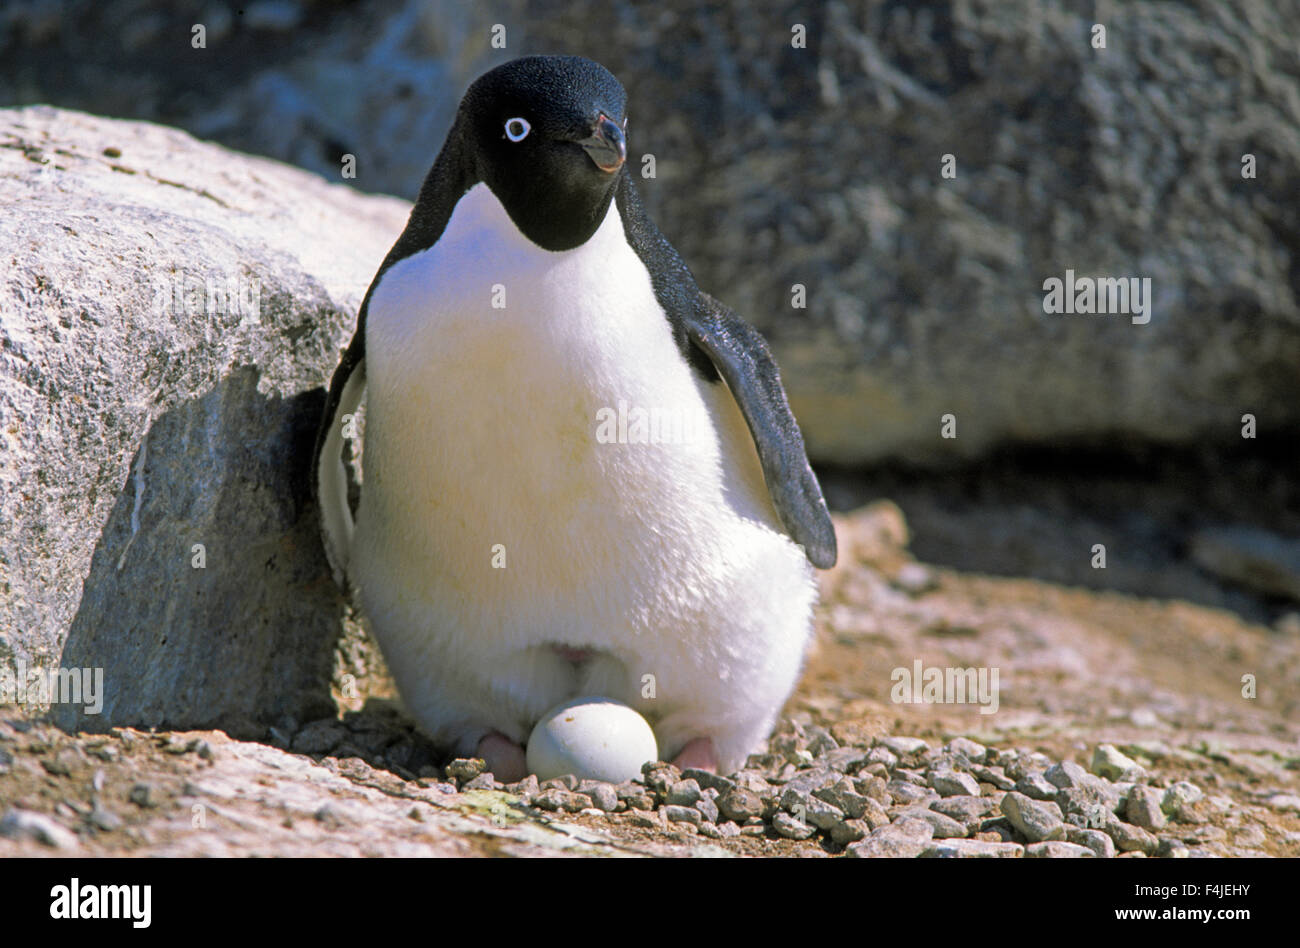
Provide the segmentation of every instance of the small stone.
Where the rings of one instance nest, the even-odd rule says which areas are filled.
[[[1031,843],[1064,839],[1065,830],[1060,809],[1053,803],[1038,801],[1018,792],[1006,793],[1001,805],[1001,810],[1021,834]]]
[[[638,810],[631,810],[627,821],[636,827],[657,829],[662,828],[663,824],[660,816],[657,812]]]
[[[707,796],[702,796],[694,805],[696,809],[700,812],[706,822],[715,823],[718,821],[720,815],[719,808],[711,797]]]
[[[1189,848],[1182,840],[1166,837],[1159,840],[1155,855],[1159,858],[1188,858],[1190,854]]]
[[[519,781],[506,785],[505,790],[509,793],[518,796],[526,802],[531,800],[533,796],[540,792],[540,785],[536,774],[530,774]]]
[[[866,837],[873,828],[863,820],[851,819],[841,821],[830,829],[830,837],[833,843],[840,846],[844,846],[862,839]]]
[[[671,804],[664,807],[664,813],[667,820],[671,823],[687,823],[698,826],[703,822],[703,817],[699,810],[689,806]]]
[[[737,786],[720,797],[718,801],[719,812],[722,816],[739,824],[744,822],[753,817],[761,816],[764,811],[763,803],[758,795],[741,787]]]
[[[930,802],[931,809],[955,820],[965,826],[967,835],[976,831],[985,817],[998,809],[997,801],[991,798],[975,796],[952,796]]]
[[[1275,810],[1300,813],[1300,796],[1289,794],[1279,793],[1268,797],[1265,801],[1266,805]]]
[[[706,790],[713,789],[719,794],[725,793],[736,785],[735,781],[728,777],[697,769],[689,768],[682,771],[681,776],[683,780],[694,780],[701,789]]]
[[[570,774],[566,774],[542,781],[540,785],[542,790],[553,789],[558,789],[572,792],[577,790],[580,782],[576,775]]]
[[[1132,779],[1145,773],[1144,768],[1110,744],[1101,744],[1096,749],[1089,769],[1093,774],[1111,780]]]
[[[1143,786],[1136,786],[1128,794],[1126,808],[1127,822],[1147,830],[1158,831],[1166,825],[1167,820],[1161,808],[1161,794],[1154,788]]]
[[[463,784],[461,790],[491,790],[495,789],[496,783],[494,776],[491,772],[485,772]]]
[[[945,744],[945,750],[956,757],[963,758],[971,764],[981,764],[985,762],[988,751],[987,747],[972,740],[963,737],[959,737]]]
[[[1116,848],[1110,836],[1100,830],[1092,829],[1084,829],[1074,826],[1067,826],[1067,842],[1087,847],[1098,858],[1113,858],[1116,853]]]
[[[920,806],[903,809],[894,815],[895,822],[901,819],[919,819],[929,824],[932,830],[932,838],[938,839],[945,838],[961,838],[968,835],[967,827],[962,823],[942,813]]]
[[[948,771],[944,772],[931,772],[929,779],[929,785],[943,797],[964,796],[980,796],[980,790],[977,780],[968,773]]]
[[[666,803],[673,805],[692,807],[703,797],[699,785],[694,779],[683,779],[673,784],[670,788],[666,798]]]
[[[1042,773],[1032,772],[1021,777],[1014,786],[1016,791],[1035,800],[1043,801],[1048,800],[1054,800],[1059,789],[1049,782]]]
[[[765,837],[767,832],[765,825],[761,824],[757,825],[747,825],[740,828],[739,835],[750,837]]]
[[[486,771],[486,761],[480,758],[458,758],[451,761],[445,768],[448,779],[454,780],[458,783],[463,784],[477,777]]]
[[[119,829],[123,824],[123,820],[118,816],[110,811],[96,807],[91,813],[89,817],[90,822],[97,827],[102,830],[110,832]]]
[[[889,737],[879,739],[878,743],[900,758],[906,757],[913,754],[918,754],[930,749],[929,743],[923,739],[912,737]]]
[[[945,839],[934,843],[922,852],[921,858],[1021,858],[1025,853],[1025,847],[1015,843],[998,841],[971,839]]]
[[[777,833],[786,838],[801,840],[810,838],[815,831],[813,826],[797,819],[783,811],[779,811],[773,816],[772,825]]]
[[[1090,849],[1084,846],[1062,841],[1045,841],[1028,845],[1025,852],[1026,858],[1095,858],[1095,853]]]
[[[532,805],[540,809],[551,811],[562,811],[575,813],[592,805],[590,796],[559,788],[553,787],[541,791],[533,797]]]
[[[858,770],[867,762],[868,750],[858,747],[840,747],[826,753],[822,759],[822,763],[830,769],[843,773],[852,773]]]
[[[724,837],[718,826],[711,822],[705,821],[698,826],[699,834],[711,839],[719,839]]]
[[[1007,777],[1002,767],[998,766],[973,766],[970,771],[980,782],[989,784],[1001,791],[1009,791],[1015,789],[1017,782]]]
[[[913,805],[932,798],[932,792],[927,789],[902,780],[893,780],[888,785],[888,789],[891,800],[894,805]]]
[[[1105,823],[1114,813],[1119,803],[1119,793],[1102,781],[1098,780],[1091,784],[1059,790],[1056,795],[1056,804],[1070,823],[1085,828],[1104,828]]]
[[[613,812],[617,810],[619,805],[619,796],[613,785],[606,783],[599,783],[590,789],[589,795],[595,807],[604,812]]]
[[[850,819],[859,819],[866,811],[867,805],[871,802],[869,798],[856,792],[853,782],[846,777],[830,787],[824,787],[814,792],[814,796],[838,808]]]
[[[1072,761],[1064,761],[1055,764],[1048,768],[1044,775],[1045,779],[1058,789],[1064,789],[1083,786],[1088,780],[1089,774],[1082,766]]]
[[[1159,843],[1155,836],[1143,828],[1127,824],[1111,816],[1104,829],[1111,837],[1120,852],[1134,852],[1139,851],[1145,854],[1154,854]]]
[[[32,839],[46,846],[57,849],[74,849],[79,847],[80,842],[76,835],[49,817],[39,813],[12,807],[0,821],[0,836],[17,840]]]
[[[873,831],[890,823],[890,817],[884,806],[873,799],[868,798],[868,802],[861,817]]]
[[[888,789],[888,783],[884,778],[874,775],[860,776],[854,780],[854,786],[858,793],[885,805],[889,805],[892,801]]]
[[[891,770],[898,765],[899,759],[895,754],[886,747],[880,746],[875,746],[868,752],[867,759],[867,765],[879,764],[884,766],[887,770]]]
[[[810,823],[819,829],[828,832],[844,822],[844,813],[838,808],[822,800],[810,797],[807,809],[804,813],[804,818]]]
[[[648,762],[642,766],[643,781],[646,788],[659,798],[665,798],[673,785],[681,779],[680,771],[673,765],[661,762]]]
[[[138,806],[145,808],[151,808],[156,806],[157,802],[152,785],[141,782],[135,784],[132,788],[129,794],[129,799]]]
[[[874,830],[868,837],[847,847],[845,855],[856,858],[889,857],[896,858],[915,858],[928,848],[933,838],[932,826],[925,820],[905,818]]]
[[[728,821],[716,825],[721,837],[726,838],[732,838],[741,835],[741,827],[733,822]]]

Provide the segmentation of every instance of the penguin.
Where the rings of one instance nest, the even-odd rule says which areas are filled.
[[[627,167],[626,91],[599,63],[573,56],[528,56],[490,70],[471,83],[399,238],[380,266],[360,306],[355,333],[330,384],[315,449],[314,488],[326,551],[337,581],[354,594],[409,712],[434,741],[457,756],[479,756],[506,783],[527,775],[523,745],[540,715],[568,698],[599,695],[631,705],[653,725],[661,756],[682,766],[731,773],[768,736],[802,669],[816,598],[815,572],[836,563],[835,531],[769,348],[758,331],[697,286],[690,269],[649,218]],[[365,395],[360,495],[353,508],[343,451]]]

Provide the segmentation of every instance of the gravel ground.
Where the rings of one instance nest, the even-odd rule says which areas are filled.
[[[0,707],[0,855],[675,855],[954,858],[1175,858],[1300,855],[1300,735],[1295,611],[1282,610],[1271,626],[1210,605],[1066,587],[1038,580],[990,577],[916,562],[907,551],[909,533],[899,508],[883,502],[838,519],[842,563],[824,577],[817,639],[798,690],[766,748],[737,773],[722,776],[651,763],[638,780],[616,785],[568,779],[501,785],[475,760],[444,760],[387,698],[340,701],[340,716],[305,722],[284,718],[258,742],[233,740],[222,732],[144,732],[69,735],[12,707]],[[921,659],[928,666],[1000,666],[1000,708],[987,716],[976,707],[894,702],[890,671]],[[1243,697],[1242,674],[1258,675],[1258,691]]]

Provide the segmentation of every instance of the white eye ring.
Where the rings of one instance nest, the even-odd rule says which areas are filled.
[[[531,129],[530,123],[525,119],[521,117],[515,117],[507,120],[505,124],[505,135],[512,142],[518,142],[524,139],[529,133]]]

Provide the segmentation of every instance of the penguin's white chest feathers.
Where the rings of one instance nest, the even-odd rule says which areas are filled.
[[[641,705],[635,688],[644,675],[693,668],[695,676],[678,675],[671,692],[686,692],[745,667],[761,679],[775,660],[798,667],[813,591],[803,552],[780,530],[745,422],[725,385],[699,379],[678,349],[643,262],[629,246],[614,202],[594,236],[574,250],[548,253],[521,235],[489,187],[479,183],[461,198],[437,244],[390,267],[371,296],[366,333],[367,397],[363,489],[353,556],[364,607],[392,665],[455,665],[470,680],[501,682],[517,672],[520,715],[539,712],[569,686],[512,657],[555,643],[600,651],[617,659],[602,692]],[[790,644],[775,650],[752,640],[777,627]],[[419,673],[393,668],[399,679]]]

